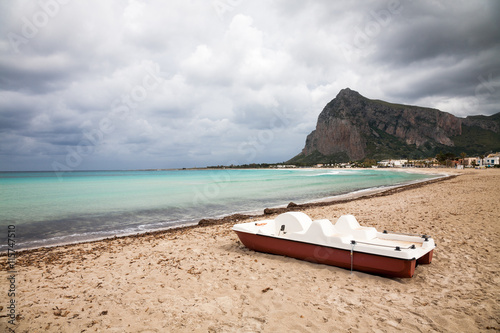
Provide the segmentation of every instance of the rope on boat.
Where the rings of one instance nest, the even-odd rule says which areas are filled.
[[[351,258],[351,273],[350,273],[352,276],[353,268],[353,256],[354,246],[356,245],[356,241],[355,240],[351,240],[351,250],[350,254]]]

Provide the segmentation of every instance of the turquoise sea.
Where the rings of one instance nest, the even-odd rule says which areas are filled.
[[[132,171],[94,171],[66,172],[61,176],[51,172],[0,172],[0,235],[4,235],[0,251],[7,250],[7,227],[15,224],[16,236],[16,249],[28,248],[102,238],[167,228],[182,224],[196,223],[203,218],[212,218],[237,213],[262,212],[263,208],[285,205],[290,202],[301,203],[361,190],[404,184],[436,177],[432,175],[373,169],[362,170],[294,169],[239,170],[223,170]]]

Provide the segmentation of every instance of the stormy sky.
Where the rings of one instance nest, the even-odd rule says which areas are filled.
[[[233,0],[105,1],[41,0],[37,1],[1,1],[0,7],[0,170],[53,170],[57,171],[109,169],[170,168],[286,161],[300,152],[322,109],[342,89],[348,87],[369,98],[436,108],[461,117],[480,114],[489,115],[500,112],[500,1],[419,1],[401,0],[379,1]]]

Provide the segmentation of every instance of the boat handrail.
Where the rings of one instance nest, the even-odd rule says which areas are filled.
[[[423,238],[431,238],[431,237],[425,234],[408,233],[394,232],[385,230],[381,233],[386,234],[404,235],[409,236],[415,236]]]
[[[407,247],[403,247],[399,246],[389,245],[374,243],[365,242],[352,240],[351,243],[352,244],[360,244],[377,246],[382,247],[393,248],[397,251],[401,251],[402,249],[406,250],[407,249],[416,249],[415,243]]]

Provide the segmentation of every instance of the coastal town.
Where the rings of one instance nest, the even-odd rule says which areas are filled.
[[[364,168],[368,167],[375,168],[439,168],[444,167],[460,169],[469,168],[485,168],[500,167],[500,152],[497,152],[483,155],[468,157],[463,153],[461,157],[456,157],[452,154],[438,154],[436,157],[423,159],[386,159],[379,161],[372,159],[366,159],[361,162],[331,163],[320,163],[313,165],[313,167],[320,168],[328,168],[332,167],[339,168]],[[278,164],[276,165],[270,165],[269,168],[296,168],[300,166],[291,164]]]

